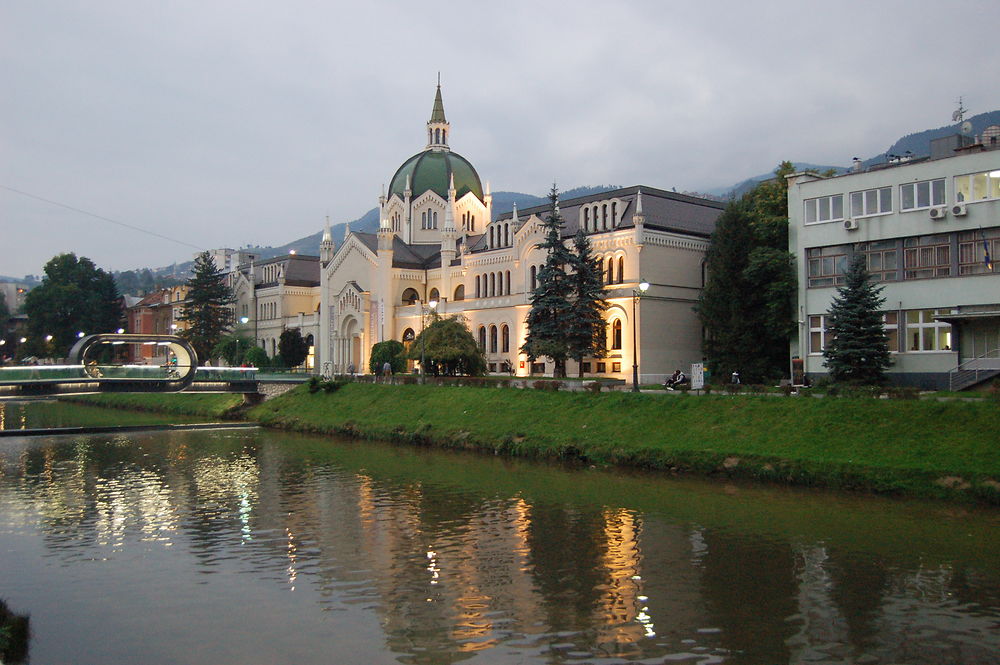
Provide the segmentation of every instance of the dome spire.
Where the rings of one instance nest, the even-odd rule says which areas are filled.
[[[441,92],[440,77],[440,72],[438,75],[438,82],[430,119],[427,123],[428,140],[427,149],[448,150],[448,134],[450,130],[450,125],[446,119]]]

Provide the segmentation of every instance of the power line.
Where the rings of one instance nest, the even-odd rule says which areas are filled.
[[[0,184],[0,188],[40,201],[72,211],[92,217],[135,231],[202,251],[203,248],[184,241],[178,240],[155,232],[78,208]]]

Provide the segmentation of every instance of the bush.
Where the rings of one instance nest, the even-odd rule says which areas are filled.
[[[741,384],[735,384],[731,383],[726,385],[726,389],[728,393],[733,394],[737,394],[741,392],[742,386]]]
[[[406,372],[406,350],[403,344],[396,340],[389,340],[377,343],[372,347],[369,362],[369,369],[372,374],[381,374],[383,366],[387,361],[391,365],[393,374],[400,374]]]
[[[244,355],[244,360],[246,364],[260,368],[267,368],[271,364],[265,351],[260,347],[255,345],[248,350]]]
[[[598,381],[594,381],[589,383],[584,384],[584,388],[592,393],[597,394],[601,392],[602,388],[602,384]]]

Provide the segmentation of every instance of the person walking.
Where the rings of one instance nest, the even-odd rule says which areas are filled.
[[[387,382],[391,382],[391,378],[393,373],[392,368],[391,362],[387,360],[383,365],[382,369],[382,373],[383,377],[385,377]]]

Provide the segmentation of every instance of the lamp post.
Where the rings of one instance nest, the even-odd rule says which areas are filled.
[[[237,356],[243,365],[242,349],[242,339],[239,334],[236,335],[237,347]],[[240,324],[244,326],[248,323],[249,319],[247,316],[242,316],[239,320]]]
[[[633,289],[632,294],[632,302],[633,306],[632,310],[633,364],[633,379],[632,392],[639,392],[638,352],[637,335],[638,322],[637,319],[637,304],[639,300],[649,288],[649,283],[642,280],[638,286],[638,290]]]
[[[422,303],[421,308],[421,353],[420,370],[421,382],[423,383],[425,375],[425,338],[424,334],[425,326],[425,315],[435,310],[438,303],[436,300],[432,300],[427,303],[426,309]]]

